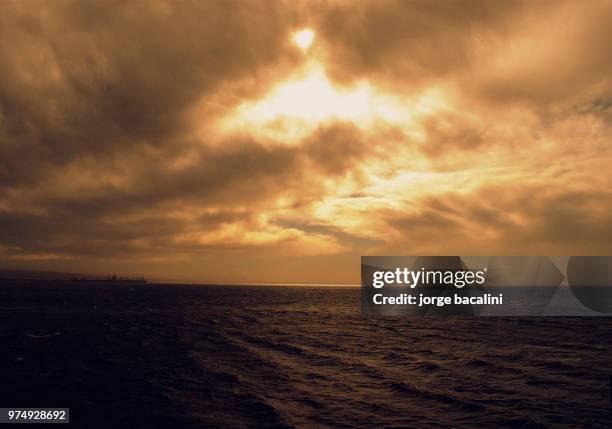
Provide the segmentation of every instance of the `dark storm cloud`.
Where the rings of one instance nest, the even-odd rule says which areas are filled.
[[[456,114],[446,113],[440,113],[432,117],[428,118],[422,122],[426,133],[426,142],[422,146],[422,150],[430,156],[453,155],[457,150],[462,151],[477,149],[486,143],[485,135],[486,131],[477,125],[470,123],[470,121]]]
[[[608,54],[612,48],[612,30],[608,24],[612,19],[612,3],[608,1],[592,2],[586,8],[583,3],[568,1],[523,2],[519,1],[396,1],[390,0],[353,3],[332,3],[320,13],[318,21],[328,43],[333,75],[342,80],[352,80],[367,76],[412,93],[424,84],[455,84],[465,96],[503,103],[516,101],[543,104],[595,97],[602,93],[610,95],[612,88],[612,57]]]
[[[317,130],[310,136],[304,144],[303,150],[312,163],[326,175],[331,175],[342,174],[348,170],[352,170],[355,166],[362,158],[369,157],[374,148],[366,143],[357,128],[349,124],[338,123],[332,126],[324,127]]]
[[[376,75],[411,84],[456,74],[457,70],[470,66],[474,41],[488,31],[503,33],[512,20],[523,7],[523,3],[515,1],[479,2],[467,1],[412,1],[388,0],[384,1],[367,1],[354,4],[338,3],[321,13],[321,28],[332,52],[330,56],[334,58],[333,71],[337,77],[352,79],[361,75]]]
[[[321,186],[311,171],[323,171],[327,177],[343,176],[349,170],[358,170],[356,164],[361,158],[370,154],[369,149],[353,125],[337,124],[322,128],[308,141],[301,146],[278,145],[267,147],[248,139],[227,140],[222,146],[197,145],[197,151],[190,153],[190,165],[178,169],[169,165],[162,150],[138,157],[136,162],[128,162],[128,172],[116,167],[114,157],[95,167],[126,179],[121,187],[102,181],[84,193],[60,194],[38,192],[30,201],[45,212],[35,214],[21,210],[0,210],[0,243],[34,253],[54,253],[64,255],[120,255],[122,251],[131,254],[145,252],[143,244],[130,242],[146,240],[147,254],[166,243],[166,250],[172,248],[171,240],[174,235],[210,231],[229,223],[241,223],[250,228],[256,228],[250,222],[257,209],[264,208],[268,198],[286,195],[290,197],[299,196],[294,203],[299,205],[320,196]],[[168,217],[168,213],[178,210],[196,211],[213,209],[194,218]],[[190,244],[182,246],[182,253],[210,247]]]
[[[249,220],[251,216],[249,212],[233,211],[202,214],[194,221],[185,221],[170,218],[154,213],[140,219],[119,221],[78,212],[66,213],[57,213],[37,216],[25,213],[0,212],[0,224],[4,225],[0,233],[0,241],[4,246],[13,250],[13,256],[18,256],[23,253],[31,256],[52,254],[58,257],[136,257],[146,255],[150,256],[168,252],[187,253],[198,249],[172,245],[172,238],[176,234],[214,230],[224,224]]]
[[[217,88],[222,82],[250,74],[255,76],[262,67],[278,61],[285,45],[288,21],[279,2],[235,2],[231,1],[193,2],[85,2],[74,1],[46,2],[42,1],[20,2],[3,2],[0,20],[0,185],[33,180],[50,164],[63,164],[79,155],[120,150],[142,143],[157,145],[168,142],[184,131],[184,112],[196,99]]]
[[[340,228],[322,224],[298,222],[290,220],[277,219],[275,223],[284,228],[298,229],[307,233],[315,233],[333,237],[342,243],[344,243],[357,250],[371,246],[383,244],[383,241],[376,239],[349,233],[340,229]]]
[[[417,254],[435,251],[450,254],[469,247],[494,254],[501,249],[504,254],[567,254],[578,251],[585,254],[609,254],[612,249],[612,234],[607,226],[612,222],[612,197],[608,190],[586,190],[555,188],[536,185],[509,185],[502,186],[487,185],[463,196],[445,194],[438,197],[428,197],[419,203],[419,209],[408,214],[389,211],[385,216],[389,225],[400,234],[401,239],[390,246]]]
[[[224,141],[222,145],[213,147],[196,144],[194,151],[190,152],[190,166],[174,168],[161,152],[138,157],[137,162],[128,164],[128,172],[118,169],[117,174],[129,178],[122,187],[104,184],[85,198],[79,195],[60,197],[56,195],[40,196],[43,206],[58,213],[94,214],[98,216],[148,207],[153,207],[160,203],[171,201],[197,203],[202,206],[213,206],[219,204],[226,206],[244,206],[258,201],[270,194],[277,194],[291,191],[305,183],[309,183],[314,191],[318,191],[316,183],[310,183],[308,168],[325,173],[327,177],[341,176],[350,170],[356,170],[359,159],[371,155],[371,149],[353,125],[337,124],[321,128],[308,140],[300,146],[288,146],[284,145],[264,146],[249,138],[240,138]],[[112,172],[115,159],[106,160],[105,166]],[[302,193],[307,196],[308,191],[303,188]]]
[[[156,156],[147,158],[143,156],[135,165],[129,165],[130,172],[119,171],[118,175],[125,175],[128,179],[123,186],[105,186],[96,189],[86,198],[82,198],[77,195],[62,197],[51,195],[44,205],[55,210],[76,213],[93,213],[100,215],[150,207],[166,201],[188,201],[198,200],[204,205],[211,205],[221,203],[229,205],[239,205],[248,203],[273,189],[277,180],[287,176],[297,164],[297,151],[286,147],[280,147],[269,149],[248,141],[229,142],[222,148],[199,147],[198,151],[190,155],[193,165],[177,169],[171,167],[166,159]],[[112,169],[112,161],[107,168]]]

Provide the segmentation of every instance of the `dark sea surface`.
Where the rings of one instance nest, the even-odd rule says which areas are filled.
[[[71,425],[47,427],[122,428],[280,427],[545,428],[612,428],[609,385],[612,318],[513,318],[457,317],[363,318],[359,313],[360,288],[81,284],[77,283],[7,283],[0,284],[0,407],[70,407]]]

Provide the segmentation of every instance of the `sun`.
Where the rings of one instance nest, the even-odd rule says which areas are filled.
[[[306,28],[302,30],[298,31],[293,34],[293,40],[296,45],[303,51],[305,51],[309,49],[313,42],[315,34],[311,29]]]

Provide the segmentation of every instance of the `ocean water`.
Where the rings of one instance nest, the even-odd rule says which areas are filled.
[[[311,427],[473,428],[477,427],[540,428],[612,427],[610,396],[612,318],[525,318],[453,317],[367,318],[360,316],[359,288],[87,284],[69,283],[3,283],[0,288],[0,407],[70,407],[71,427],[100,428]]]

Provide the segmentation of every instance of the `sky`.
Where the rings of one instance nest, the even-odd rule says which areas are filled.
[[[612,1],[325,1],[177,1],[153,0],[122,2],[5,0],[0,3],[0,268],[142,275],[157,279],[229,283],[300,283],[359,284],[359,255],[608,255],[612,253]]]

